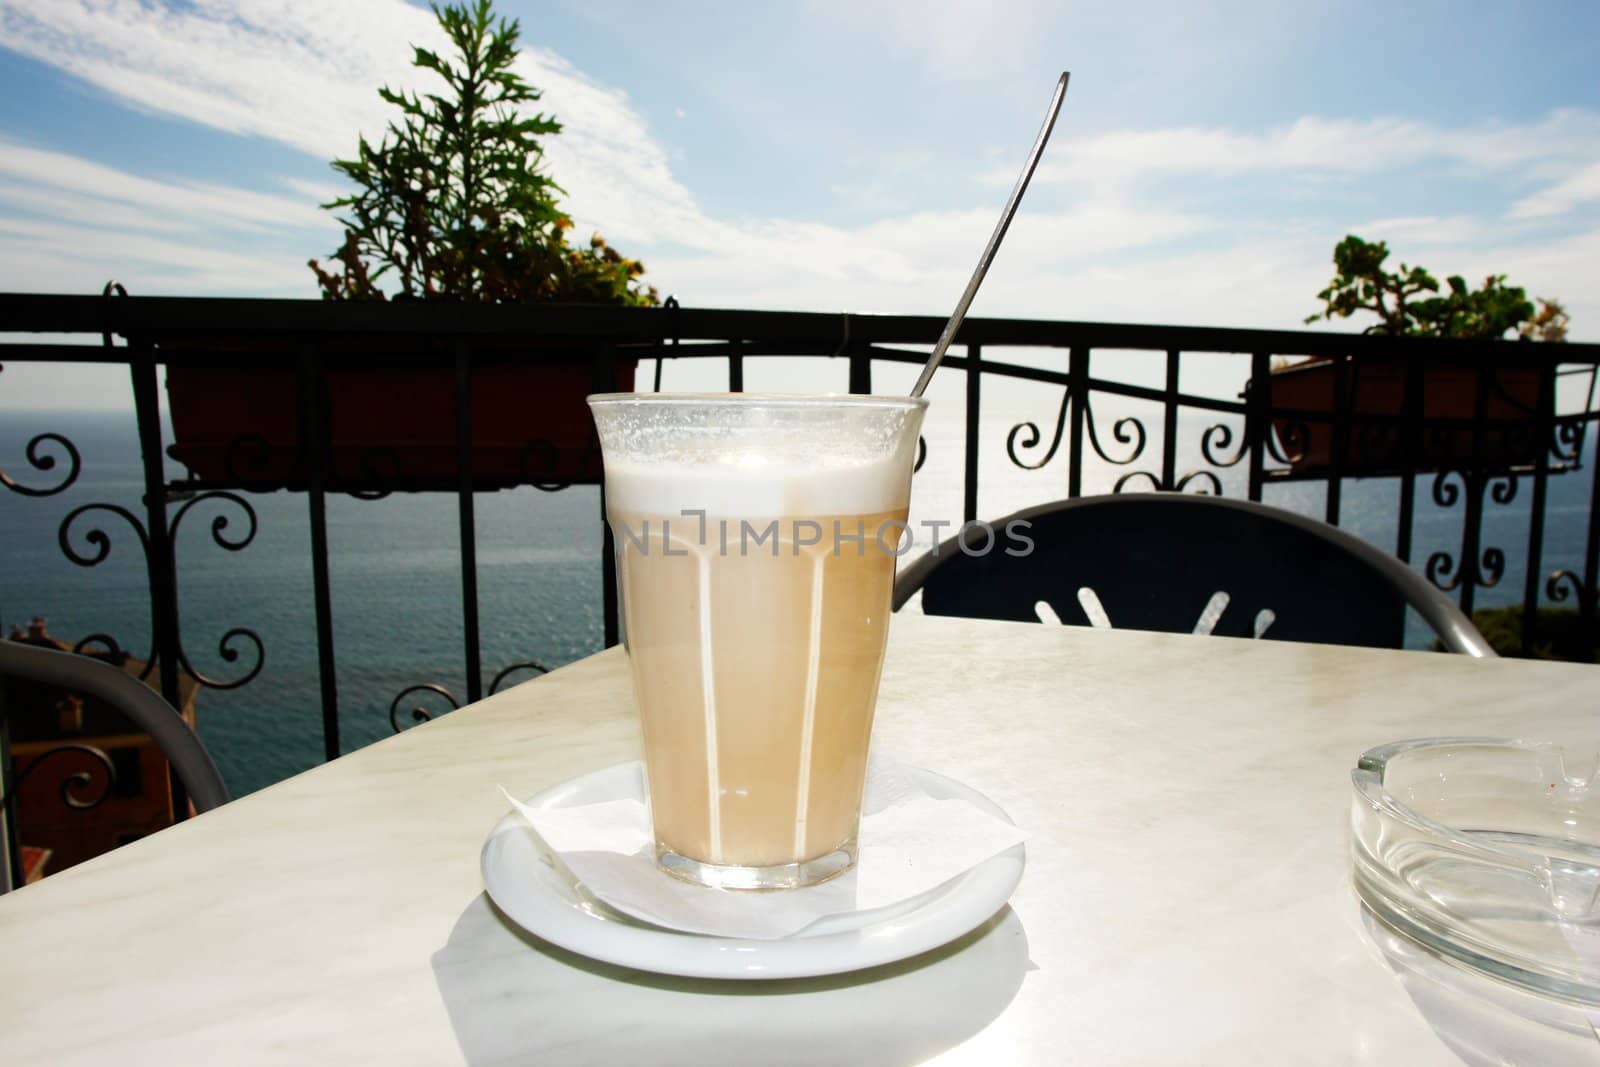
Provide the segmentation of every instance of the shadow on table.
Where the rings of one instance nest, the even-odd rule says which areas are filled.
[[[913,1064],[954,1046],[982,1030],[1010,1004],[1031,964],[1023,925],[1009,906],[960,940],[911,959],[851,974],[769,981],[705,980],[655,975],[590,960],[549,944],[514,926],[480,893],[462,913],[446,945],[432,956],[433,971],[466,1061],[474,1065],[535,1062],[693,1063],[697,1065],[815,1063]]]
[[[1360,911],[1364,932],[1383,957],[1429,1025],[1451,1051],[1472,1067],[1557,1064],[1574,1067],[1585,1064],[1600,1065],[1600,1044],[1592,1022],[1600,1020],[1600,1009],[1592,1012],[1573,1004],[1542,997],[1476,973],[1440,958],[1389,927],[1362,904]]]

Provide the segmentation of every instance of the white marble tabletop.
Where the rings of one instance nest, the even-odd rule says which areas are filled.
[[[1458,1063],[1495,1043],[1474,1013],[1450,1019],[1367,936],[1345,872],[1350,769],[1363,749],[1397,738],[1451,734],[1592,736],[1600,667],[932,618],[895,618],[875,741],[904,760],[959,778],[989,795],[1032,831],[1025,879],[1006,910],[954,946],[872,972],[807,981],[715,983],[651,976],[585,960],[520,935],[487,906],[478,869],[479,845],[505,809],[496,782],[525,797],[577,774],[637,756],[624,653],[613,649],[304,774],[0,899],[0,1046],[8,1063],[910,1063]]]

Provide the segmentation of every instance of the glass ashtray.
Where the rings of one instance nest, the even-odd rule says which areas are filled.
[[[1440,738],[1398,742],[1367,751],[1352,772],[1351,848],[1354,886],[1374,916],[1425,948],[1463,966],[1538,993],[1600,1007],[1600,754],[1595,747],[1481,738]]]

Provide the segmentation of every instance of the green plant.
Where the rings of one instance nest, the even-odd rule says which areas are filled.
[[[1334,249],[1335,276],[1317,296],[1324,304],[1323,310],[1304,319],[1307,324],[1323,319],[1345,318],[1362,311],[1374,312],[1380,320],[1364,332],[1400,336],[1424,336],[1498,340],[1514,329],[1525,340],[1564,341],[1569,318],[1559,301],[1540,298],[1538,312],[1521,287],[1506,286],[1504,275],[1491,275],[1474,291],[1459,274],[1446,279],[1447,291],[1441,294],[1438,282],[1426,269],[1401,263],[1397,273],[1383,269],[1389,252],[1385,241],[1370,242],[1349,234]],[[1440,294],[1419,299],[1423,293]]]
[[[1573,608],[1537,608],[1534,637],[1529,653],[1522,650],[1523,610],[1520,605],[1481,609],[1472,612],[1472,621],[1500,656],[1591,663],[1600,662],[1600,626]],[[1442,644],[1435,642],[1435,651],[1443,651]]]
[[[378,95],[401,112],[376,147],[361,137],[355,159],[335,161],[332,166],[355,184],[358,191],[321,206],[343,212],[344,240],[329,269],[310,260],[325,299],[382,300],[389,295],[380,283],[390,284],[402,298],[502,302],[569,301],[646,306],[658,303],[657,291],[640,283],[643,265],[616,252],[596,233],[585,246],[567,243],[572,221],[560,208],[557,197],[563,191],[543,169],[540,138],[561,132],[555,118],[531,110],[542,94],[511,69],[518,53],[519,22],[495,17],[490,0],[475,0],[469,5],[433,5],[434,14],[455,50],[448,58],[418,46],[411,62],[444,81],[444,90],[420,95],[381,88]]]

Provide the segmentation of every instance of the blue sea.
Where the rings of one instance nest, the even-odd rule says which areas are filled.
[[[322,738],[307,495],[281,492],[245,494],[259,520],[255,540],[237,553],[218,548],[209,531],[214,516],[228,517],[227,537],[236,539],[248,524],[242,509],[219,501],[202,501],[180,522],[177,550],[181,629],[185,652],[198,670],[221,679],[237,678],[255,657],[249,642],[236,642],[239,659],[229,664],[217,644],[234,626],[258,632],[266,652],[260,675],[236,690],[202,690],[196,703],[200,733],[236,796],[258,789],[321,762]],[[457,500],[448,494],[397,494],[375,501],[328,497],[329,566],[343,749],[349,751],[391,734],[389,706],[396,694],[412,684],[438,683],[466,702]],[[0,467],[23,484],[51,485],[51,473],[32,470],[21,454],[34,433],[57,431],[75,442],[84,460],[79,480],[61,495],[33,500],[0,490],[0,538],[6,546],[0,581],[0,620],[8,628],[42,614],[52,634],[72,642],[92,632],[110,633],[131,653],[145,659],[151,646],[148,584],[139,536],[121,517],[103,512],[83,514],[70,528],[74,547],[92,556],[87,534],[98,527],[110,540],[110,555],[94,568],[73,565],[56,542],[63,517],[91,501],[121,505],[142,519],[142,468],[132,416],[126,412],[0,416]],[[531,659],[552,669],[601,649],[599,491],[577,487],[553,495],[530,488],[476,496],[479,592],[484,685],[505,665]],[[429,710],[448,711],[448,703],[424,697]]]
[[[201,690],[197,706],[200,731],[235,795],[252,792],[322,761],[321,717],[306,494],[246,494],[260,523],[252,543],[236,553],[217,546],[210,533],[213,517],[227,517],[226,537],[237,538],[248,524],[242,510],[222,502],[200,502],[181,522],[177,552],[183,643],[196,669],[223,679],[238,677],[255,657],[248,642],[235,643],[241,658],[229,663],[217,643],[234,626],[260,634],[265,659],[258,677],[236,690]],[[343,748],[346,752],[391,734],[389,703],[406,686],[433,682],[466,699],[456,498],[448,494],[396,494],[374,502],[335,496],[328,499],[329,557]],[[67,531],[76,550],[93,555],[89,532],[103,529],[112,549],[97,567],[75,566],[57,545],[62,519],[76,507],[94,502],[122,506],[142,518],[140,461],[132,413],[8,413],[0,417],[0,467],[22,484],[51,485],[55,472],[33,470],[22,453],[34,434],[57,431],[74,441],[84,458],[79,480],[61,495],[35,499],[0,490],[0,622],[8,628],[41,614],[54,635],[72,642],[93,632],[110,633],[128,651],[145,658],[151,645],[148,587],[139,536],[120,516],[99,510],[82,515]],[[578,487],[553,494],[525,488],[476,496],[482,660],[485,685],[505,665],[530,659],[553,669],[602,648],[599,499],[597,489]],[[1040,471],[1018,471],[1003,455],[1009,421],[984,422],[981,513],[993,515],[1065,495],[1064,456]],[[1581,568],[1594,456],[1590,441],[1583,471],[1551,478],[1542,569]],[[1478,606],[1517,602],[1522,596],[1532,485],[1524,481],[1510,505],[1487,505],[1482,543],[1504,548],[1508,565],[1498,587],[1478,591]],[[913,517],[959,518],[960,429],[954,422],[929,426],[929,465],[917,476]],[[1377,479],[1344,483],[1342,525],[1393,552],[1399,484]],[[1441,550],[1459,556],[1462,506],[1444,509],[1430,500],[1428,478],[1419,478],[1413,560]],[[1268,486],[1266,501],[1320,518],[1326,488],[1318,482]],[[1103,491],[1118,471],[1102,465],[1086,471],[1085,491]],[[1197,442],[1202,426],[1183,423],[1179,439]],[[1229,494],[1239,492],[1242,464],[1224,479]],[[1414,624],[1409,643],[1426,648],[1430,635]],[[1194,455],[1180,452],[1180,470],[1197,465]]]

